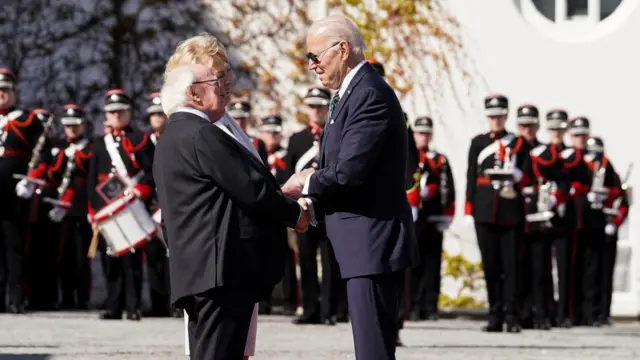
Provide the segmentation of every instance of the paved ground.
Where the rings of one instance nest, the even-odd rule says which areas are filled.
[[[147,360],[184,359],[183,348],[182,321],[177,319],[144,319],[141,323],[121,322],[102,322],[97,320],[95,314],[81,313],[43,313],[20,317],[0,315],[0,360],[73,360],[92,359]],[[443,320],[436,323],[409,323],[408,328],[401,333],[408,347],[398,349],[398,360],[412,359],[433,360],[538,359],[566,360],[571,359],[589,360],[596,359],[634,359],[640,357],[640,324],[621,324],[611,328],[560,330],[545,332],[528,331],[519,335],[506,334],[490,335],[479,332],[480,322],[465,320]],[[286,317],[262,317],[259,326],[257,360],[287,360],[354,359],[352,352],[352,340],[349,325],[301,327],[292,326]]]

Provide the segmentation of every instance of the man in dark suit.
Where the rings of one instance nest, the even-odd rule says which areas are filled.
[[[153,170],[170,249],[171,302],[185,311],[189,316],[188,330],[191,359],[205,360],[242,359],[255,303],[269,296],[282,277],[287,240],[286,225],[304,232],[308,224],[309,215],[299,203],[283,195],[275,179],[261,160],[250,140],[224,111],[231,89],[231,73],[224,49],[212,35],[200,35],[182,42],[167,64],[165,84],[161,93],[163,109],[170,117],[162,139],[158,144]],[[206,55],[193,58],[194,53]]]
[[[292,196],[305,196],[313,204],[312,215],[324,217],[327,233],[334,249],[342,277],[346,279],[349,310],[354,337],[356,358],[360,360],[395,359],[399,291],[401,272],[418,264],[419,260],[410,207],[405,194],[405,172],[407,152],[407,134],[404,116],[399,102],[393,90],[363,58],[364,42],[356,27],[344,16],[334,15],[315,22],[309,30],[306,43],[310,69],[316,72],[324,87],[338,90],[332,97],[321,145],[319,169],[311,175],[297,174],[284,185],[283,191]]]

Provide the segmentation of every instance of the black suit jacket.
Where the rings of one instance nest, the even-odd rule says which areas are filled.
[[[273,287],[282,277],[287,244],[286,226],[295,227],[300,214],[300,208],[296,201],[284,196],[268,168],[257,158],[214,124],[196,115],[184,112],[179,112],[171,115],[163,136],[156,149],[153,171],[170,250],[171,300],[179,307],[183,298],[219,287],[245,292],[258,301],[270,295]]]
[[[407,132],[404,114],[393,90],[373,69],[369,64],[364,64],[354,76],[324,129],[321,141],[320,169],[310,176],[308,194],[317,203],[316,214],[324,213],[328,237],[331,241],[343,278],[357,277],[397,271],[417,265],[419,260],[411,212],[405,190],[405,181],[407,161]]]

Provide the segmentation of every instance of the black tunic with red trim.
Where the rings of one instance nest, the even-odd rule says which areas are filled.
[[[569,199],[570,183],[567,171],[564,166],[564,162],[560,155],[565,148],[563,145],[547,144],[538,143],[537,139],[530,153],[531,159],[532,174],[531,185],[526,188],[524,192],[525,198],[525,210],[526,214],[538,212],[537,204],[539,193],[539,185],[551,182],[555,183],[555,190],[551,195],[556,199],[556,205],[553,210],[555,215],[552,221],[552,229],[566,228],[568,224],[566,215],[567,203]],[[536,230],[531,224],[526,223],[525,230]]]
[[[92,219],[96,212],[108,204],[99,194],[96,188],[109,178],[110,174],[118,174],[107,150],[105,140],[106,136],[112,136],[117,146],[118,151],[130,178],[134,177],[142,170],[142,174],[134,187],[140,194],[142,200],[148,201],[154,188],[154,184],[152,172],[153,158],[155,147],[149,138],[149,134],[134,129],[129,126],[121,130],[114,130],[109,134],[99,138],[94,142],[90,168],[87,183],[89,195],[88,210],[89,217]]]
[[[275,177],[278,184],[282,185],[288,180],[287,175],[288,171],[286,161],[285,163],[285,158],[287,154],[287,149],[282,147],[278,147],[275,151],[268,153],[267,159],[267,163],[270,169],[273,176]]]
[[[591,228],[605,228],[607,218],[603,211],[591,209],[591,205],[587,199],[587,195],[591,188],[594,173],[595,163],[597,161],[606,169],[605,173],[604,186],[608,191],[609,195],[605,204],[620,196],[622,191],[616,180],[617,176],[612,164],[604,154],[586,153],[579,149],[569,148],[563,151],[561,155],[565,163],[571,185],[570,194],[573,201],[572,214],[570,214],[575,220],[575,225],[578,229]]]
[[[15,192],[15,186],[19,180],[14,178],[14,174],[26,174],[33,148],[44,129],[41,121],[37,118],[36,113],[17,109],[11,109],[7,110],[0,110],[0,197],[2,205],[0,208],[0,218],[14,217],[17,215],[25,215],[23,211],[18,211],[16,207],[23,203],[17,196]],[[20,205],[20,209],[25,207]]]
[[[522,138],[518,138],[514,134],[503,131],[499,133],[489,133],[481,134],[473,138],[469,151],[468,160],[465,214],[473,216],[475,222],[488,224],[509,225],[515,225],[524,221],[524,204],[521,189],[529,183],[532,175],[531,166],[531,160],[529,154],[531,147]],[[515,158],[515,166],[522,171],[522,176],[519,182],[513,185],[516,195],[514,199],[507,199],[500,196],[502,188],[494,189],[489,179],[485,176],[484,171],[493,168],[497,163],[500,168],[505,160],[506,147],[510,149],[510,159]]]
[[[452,216],[455,214],[455,187],[451,167],[445,155],[434,151],[419,151],[419,160],[418,165],[422,170],[422,174],[428,174],[425,183],[419,183],[421,191],[423,186],[429,190],[426,199],[420,199],[420,209],[418,219],[420,221],[426,221],[429,216],[437,215]],[[446,188],[443,194],[443,184]]]
[[[63,203],[70,203],[72,206],[58,205],[67,209],[67,216],[86,216],[87,212],[87,181],[92,153],[92,143],[90,139],[86,138],[84,139],[79,139],[75,142],[63,141],[57,143],[51,144],[47,152],[43,154],[39,165],[29,173],[29,177],[44,180],[47,184],[42,196],[51,198]],[[66,174],[70,180],[68,185],[63,189],[58,190]],[[67,175],[67,169],[71,155],[73,170]]]
[[[619,197],[611,196],[605,205],[612,210],[616,210],[615,215],[608,215],[608,222],[614,225],[618,228],[622,225],[628,216],[629,208],[630,204],[629,203],[628,193],[622,189],[622,183],[619,174],[615,173],[615,186],[621,190]]]

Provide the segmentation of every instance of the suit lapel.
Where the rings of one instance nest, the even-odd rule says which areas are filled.
[[[358,71],[353,78],[349,84],[347,89],[334,110],[330,119],[326,120],[330,122],[325,126],[325,130],[321,135],[320,163],[324,167],[324,152],[326,135],[325,133],[330,131],[332,123],[338,116],[342,110],[349,97],[354,90],[353,89],[355,88],[365,75],[374,70],[369,63],[365,63]]]

